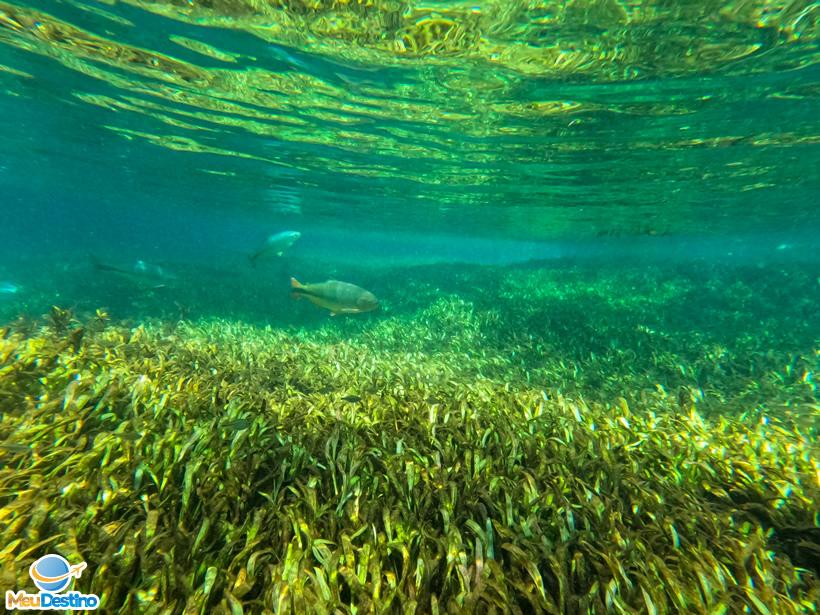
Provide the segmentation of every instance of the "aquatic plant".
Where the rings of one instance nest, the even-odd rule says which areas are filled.
[[[85,322],[81,339],[71,338],[78,325],[7,326],[0,336],[0,515],[3,522],[2,576],[5,586],[27,586],[27,564],[46,549],[89,563],[78,587],[99,594],[108,613],[359,612],[460,612],[484,609],[494,612],[809,613],[817,599],[818,454],[816,440],[802,423],[767,412],[709,418],[698,411],[698,398],[656,393],[629,401],[630,380],[605,400],[543,388],[538,382],[493,377],[512,357],[479,351],[499,322],[457,301],[430,305],[427,318],[464,324],[464,345],[454,344],[451,353],[397,348],[395,339],[425,340],[431,322],[388,319],[366,331],[361,321],[332,326],[360,329],[354,341],[251,326],[219,319],[122,327],[101,313]]]
[[[773,414],[792,417],[811,429],[810,415],[816,404],[816,343],[813,325],[819,316],[820,295],[812,267],[753,268],[700,265],[682,267],[610,267],[595,263],[583,266],[557,262],[534,266],[483,267],[443,265],[378,269],[348,266],[347,275],[376,291],[382,302],[381,313],[366,318],[332,319],[287,297],[287,279],[266,281],[254,273],[188,269],[172,287],[139,293],[119,280],[86,276],[79,272],[76,281],[60,271],[52,278],[42,274],[43,291],[33,288],[22,306],[0,305],[0,321],[10,321],[22,308],[27,313],[50,310],[54,287],[88,320],[98,321],[93,312],[99,304],[108,304],[110,313],[135,323],[151,318],[174,322],[182,316],[200,321],[215,316],[234,321],[273,325],[306,342],[355,345],[363,355],[387,352],[438,356],[444,374],[457,364],[465,380],[478,376],[605,404],[622,396],[633,406],[662,404],[670,411],[686,411],[692,402],[703,415]],[[320,280],[331,264],[295,260],[292,267]],[[213,334],[227,337],[220,325]]]

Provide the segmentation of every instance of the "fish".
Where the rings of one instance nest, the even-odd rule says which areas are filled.
[[[286,250],[290,248],[301,236],[301,233],[297,231],[284,231],[269,236],[259,250],[249,256],[251,263],[255,266],[259,258],[267,254],[274,254],[277,256],[282,256]]]
[[[149,277],[167,280],[176,278],[176,276],[167,271],[157,264],[149,263],[143,260],[137,260],[133,268],[135,273]]]
[[[6,295],[16,294],[20,292],[21,288],[20,286],[12,282],[5,281],[0,283],[0,294],[8,294]]]
[[[329,280],[325,282],[313,284],[302,284],[295,279],[291,277],[291,296],[295,299],[305,298],[315,305],[330,310],[331,315],[360,313],[372,311],[379,307],[379,301],[371,292],[352,284],[335,280]]]
[[[167,281],[176,279],[176,276],[161,267],[161,266],[138,259],[131,269],[116,266],[105,263],[93,255],[89,255],[93,266],[98,271],[102,271],[116,274],[133,282],[143,283],[147,282],[155,284],[151,287],[157,289],[165,287]]]

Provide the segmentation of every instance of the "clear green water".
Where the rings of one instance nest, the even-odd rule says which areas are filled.
[[[49,231],[33,211],[59,210],[77,234],[88,228],[146,224],[122,242],[165,246],[160,237],[179,233],[174,214],[189,228],[202,224],[205,214],[242,227],[327,224],[347,230],[439,232],[519,240],[608,236],[795,232],[817,227],[817,8],[809,2],[594,2],[381,3],[339,2],[76,2],[3,3],[0,27],[0,92],[4,124],[2,180],[6,206],[31,225]]]
[[[820,548],[817,379],[820,323],[820,81],[817,4],[807,0],[494,2],[307,1],[111,2],[76,1],[0,2],[0,536],[0,589],[33,590],[27,567],[47,551],[89,564],[74,588],[101,596],[104,613],[812,613],[816,607]],[[335,278],[360,285],[379,297],[378,311],[339,316],[289,296],[291,276],[309,284]],[[249,261],[269,234],[297,230],[302,237],[281,256]]]

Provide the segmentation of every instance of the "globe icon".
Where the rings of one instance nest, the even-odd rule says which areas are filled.
[[[66,559],[61,556],[54,554],[49,554],[42,557],[33,563],[30,568],[30,575],[34,583],[39,590],[57,593],[61,592],[68,588],[72,578],[70,571],[70,567]]]

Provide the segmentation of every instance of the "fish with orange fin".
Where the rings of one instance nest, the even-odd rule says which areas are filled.
[[[350,314],[368,312],[377,309],[379,305],[379,301],[371,292],[352,284],[335,280],[329,280],[325,282],[313,284],[302,284],[295,279],[291,277],[291,296],[296,299],[304,297],[312,303],[320,307],[330,310],[332,316],[339,314]]]

